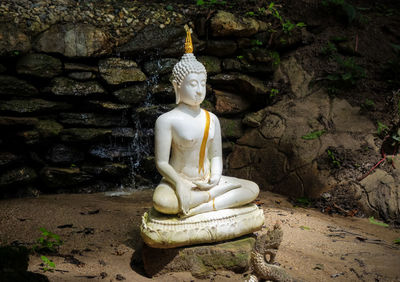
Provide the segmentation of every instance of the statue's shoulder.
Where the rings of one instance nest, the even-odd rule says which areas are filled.
[[[176,119],[177,113],[174,108],[172,110],[162,114],[158,117],[156,121],[156,125],[159,124],[168,124],[172,122],[175,117]]]
[[[209,111],[208,111],[210,115],[211,120],[215,123],[219,124],[219,120],[217,116],[213,113]]]

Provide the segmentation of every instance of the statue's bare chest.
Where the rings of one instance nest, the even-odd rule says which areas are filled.
[[[188,122],[188,120],[182,120],[184,121],[179,121],[172,125],[172,140],[175,145],[181,148],[191,148],[195,147],[200,146],[204,137],[205,130],[206,124],[205,120],[199,120],[201,121],[193,120],[192,122]],[[211,119],[208,132],[208,143],[214,136],[214,129],[215,127],[213,122]]]

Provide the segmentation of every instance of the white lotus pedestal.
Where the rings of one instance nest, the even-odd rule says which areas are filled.
[[[246,234],[249,234],[261,229],[264,223],[264,216],[263,211],[254,204],[248,204],[241,207],[226,209],[200,214],[186,218],[180,218],[176,216],[166,215],[159,213],[153,209],[145,213],[142,218],[141,235],[145,243],[149,246],[155,248],[173,248],[183,246],[217,242],[239,237]]]

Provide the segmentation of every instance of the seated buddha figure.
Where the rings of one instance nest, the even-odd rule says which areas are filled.
[[[173,67],[172,82],[175,92],[177,106],[172,110],[159,116],[155,125],[155,155],[156,167],[163,178],[153,194],[153,206],[159,212],[165,214],[179,214],[182,218],[202,213],[241,206],[253,201],[259,193],[258,185],[250,181],[222,175],[223,162],[222,155],[221,129],[218,118],[212,113],[200,108],[200,104],[205,100],[207,75],[205,67],[194,57],[189,30],[187,36],[185,46],[186,52],[178,63]]]

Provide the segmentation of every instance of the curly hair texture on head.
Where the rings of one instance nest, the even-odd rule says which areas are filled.
[[[203,64],[198,61],[195,57],[193,53],[187,53],[182,56],[182,57],[180,61],[174,66],[172,73],[172,82],[175,82],[179,88],[181,84],[186,76],[191,73],[204,73],[207,77],[207,73],[205,68]]]

